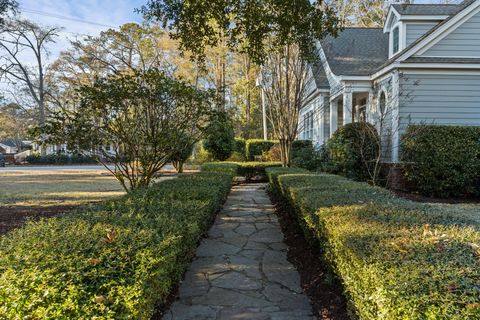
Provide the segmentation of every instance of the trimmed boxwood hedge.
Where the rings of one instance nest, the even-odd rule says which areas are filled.
[[[407,180],[411,182],[422,193],[429,196],[440,196],[445,197],[467,195],[480,195],[480,127],[424,125],[410,125],[402,139],[402,161],[406,163],[404,167]]]
[[[245,146],[246,158],[247,160],[251,161],[255,160],[255,156],[262,156],[264,152],[267,152],[279,141],[269,140],[249,139],[251,140],[246,140],[246,148]]]
[[[195,251],[199,239],[205,232],[229,192],[233,174],[217,172],[182,177],[159,183],[146,190],[140,190],[121,198],[74,212],[61,217],[29,223],[23,228],[14,231],[0,239],[0,319],[150,319],[156,305],[164,303],[172,288],[179,282]]]
[[[227,172],[233,173],[239,176],[242,176],[249,180],[255,177],[262,179],[266,179],[266,169],[274,167],[281,167],[283,164],[276,162],[213,162],[211,163],[207,163],[201,166],[201,171],[204,172],[214,171]]]
[[[456,214],[446,209],[406,201],[395,197],[387,191],[341,177],[324,174],[310,174],[305,172],[274,168],[267,171],[273,190],[286,201],[302,227],[307,237],[321,246],[324,256],[342,281],[353,310],[360,319],[416,319],[480,319],[480,236],[478,217]]]

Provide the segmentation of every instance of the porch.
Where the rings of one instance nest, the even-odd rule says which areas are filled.
[[[369,121],[372,115],[371,105],[374,98],[373,92],[369,87],[368,89],[362,88],[346,88],[341,93],[334,96],[330,99],[330,138],[338,128],[344,125],[354,122]]]

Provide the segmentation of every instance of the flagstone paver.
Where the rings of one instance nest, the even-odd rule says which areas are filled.
[[[210,319],[221,320],[225,319],[240,320],[284,320],[291,319],[300,320],[313,319],[308,298],[304,295],[300,286],[300,277],[294,266],[287,261],[287,248],[283,241],[283,236],[273,207],[266,193],[264,184],[249,184],[234,187],[222,210],[208,234],[208,238],[204,239],[197,250],[196,257],[192,263],[180,287],[178,299],[164,316],[164,320],[205,320]]]

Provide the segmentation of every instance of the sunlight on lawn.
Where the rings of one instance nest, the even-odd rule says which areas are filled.
[[[43,172],[6,172],[0,173],[0,206],[51,206],[76,205],[103,200],[114,197],[120,196],[124,194],[124,190],[113,176],[103,172],[93,171],[74,171],[62,172],[47,171]]]

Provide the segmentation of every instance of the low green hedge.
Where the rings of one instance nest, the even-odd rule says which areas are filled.
[[[246,140],[246,145],[245,149],[246,155],[246,160],[251,161],[255,160],[255,156],[262,156],[264,152],[268,152],[278,141],[269,140],[249,139],[251,140]]]
[[[197,174],[159,183],[146,190],[140,190],[121,198],[59,217],[37,222],[32,222],[0,239],[0,318],[5,319],[150,319],[156,305],[164,303],[171,290],[181,278],[195,251],[198,241],[207,230],[211,221],[228,194],[233,174],[216,172]]]
[[[51,164],[96,164],[98,163],[94,158],[86,156],[80,155],[75,155],[55,154],[43,156],[35,154],[33,155],[27,156],[25,160],[30,164],[50,165]]]
[[[288,203],[307,236],[321,246],[324,256],[342,280],[346,293],[355,312],[360,319],[480,319],[480,234],[477,216],[454,213],[449,209],[441,209],[396,198],[387,191],[341,177],[331,175],[289,171],[284,169],[267,169],[273,189]]]
[[[215,171],[226,172],[230,172],[235,174],[239,176],[244,176],[248,180],[256,177],[262,179],[266,179],[266,168],[280,167],[283,165],[278,162],[213,162],[202,165],[201,171],[206,172]]]
[[[465,195],[480,194],[480,127],[443,126],[433,125],[411,125],[407,130],[402,139],[402,161],[406,163],[405,168],[406,178],[422,193],[429,196],[441,196],[445,197]]]

